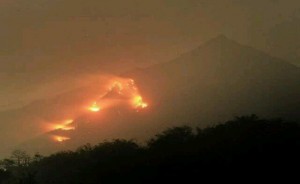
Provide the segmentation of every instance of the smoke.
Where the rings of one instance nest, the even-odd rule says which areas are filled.
[[[50,131],[58,130],[67,131],[72,131],[77,130],[73,124],[74,119],[78,119],[80,117],[85,116],[89,116],[88,111],[92,113],[99,113],[103,110],[109,111],[112,108],[118,108],[118,106],[129,108],[134,110],[137,112],[147,107],[148,107],[148,103],[144,102],[141,94],[138,88],[133,79],[124,78],[112,76],[105,76],[106,80],[102,82],[103,91],[99,92],[98,97],[93,99],[93,103],[85,108],[86,111],[82,112],[78,112],[71,117],[67,117],[70,119],[61,122],[57,124],[58,123],[51,123],[54,125]],[[66,141],[71,139],[69,136],[68,139],[60,139],[64,135],[59,135],[55,134],[53,140],[60,142]],[[86,100],[86,105],[93,98],[89,96]],[[95,83],[90,84],[90,82],[86,83],[92,86],[91,87],[95,86]],[[78,105],[77,108],[81,109],[82,107]],[[102,76],[102,81],[104,78]],[[95,78],[95,76],[92,77]]]

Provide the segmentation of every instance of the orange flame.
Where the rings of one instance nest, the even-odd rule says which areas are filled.
[[[46,131],[61,130],[67,131],[71,130],[75,130],[76,129],[74,125],[72,125],[72,124],[74,120],[72,119],[67,119],[67,120],[56,122],[51,123],[47,123],[45,127],[46,129]]]
[[[117,79],[113,81],[108,89],[109,91],[103,96],[105,96],[114,90],[119,94],[121,98],[119,99],[123,99],[125,103],[128,103],[132,105],[136,109],[142,109],[148,107],[148,104],[144,102],[142,97],[133,79]]]
[[[53,136],[53,140],[57,142],[63,142],[71,139],[69,137],[59,136]]]
[[[138,88],[133,79],[119,78],[113,78],[109,83],[108,90],[94,101],[90,106],[86,106],[85,109],[92,112],[98,112],[104,108],[105,109],[117,104],[125,104],[136,110],[137,112],[140,110],[148,107],[148,103],[144,101]],[[48,129],[55,130],[65,130],[63,131],[75,130],[75,126],[73,124],[74,119],[69,119],[62,121],[49,124],[51,126],[47,126]],[[68,137],[56,135],[51,138],[57,142],[62,142],[72,139]],[[100,102],[101,106],[97,104]]]
[[[71,126],[60,125],[56,125],[55,128],[57,130],[63,130],[67,131],[71,130],[75,130],[75,127]]]
[[[73,119],[67,119],[69,120],[65,120],[64,123],[66,125],[72,124],[74,121]]]
[[[113,83],[114,84],[109,87],[109,91],[111,91],[115,89],[115,91],[116,89],[118,94],[122,94],[122,90],[124,89],[122,83],[118,81],[116,81]]]
[[[92,106],[89,107],[89,110],[93,112],[97,112],[101,110],[100,106],[97,105],[97,102],[94,102]]]
[[[148,104],[144,102],[141,96],[135,96],[133,99],[133,103],[136,109],[137,108],[144,108],[148,107]]]

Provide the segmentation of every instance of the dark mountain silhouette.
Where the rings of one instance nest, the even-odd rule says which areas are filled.
[[[219,121],[244,114],[253,113],[263,117],[282,117],[288,120],[300,120],[300,96],[300,69],[279,59],[270,56],[253,48],[241,45],[223,36],[220,36],[189,52],[172,61],[129,72],[123,75],[134,79],[139,87],[145,101],[150,104],[148,108],[141,112],[129,111],[120,107],[102,111],[99,115],[78,117],[74,122],[79,127],[74,131],[64,133],[72,138],[62,144],[51,143],[41,135],[26,143],[32,149],[41,150],[59,150],[63,148],[74,148],[87,142],[95,143],[105,139],[122,138],[144,140],[155,134],[159,130],[172,126],[187,125],[205,127]],[[60,112],[59,106],[55,103],[64,101],[64,95],[60,95],[58,99],[53,99],[48,102],[46,107],[38,106],[40,111],[54,109],[55,112]],[[27,107],[27,112],[35,113],[34,109],[38,107]],[[72,95],[68,93],[65,97],[69,99]],[[79,94],[76,98],[81,99]]]
[[[223,36],[220,36],[189,52],[184,54],[175,60],[148,68],[134,71],[126,75],[135,79],[148,99],[155,100],[152,105],[162,114],[169,113],[170,118],[176,114],[181,114],[188,117],[198,119],[218,120],[218,117],[225,118],[229,118],[234,115],[244,114],[248,112],[252,112],[264,116],[277,116],[286,117],[292,119],[299,119],[300,97],[300,68],[266,54],[253,48],[241,45]]]

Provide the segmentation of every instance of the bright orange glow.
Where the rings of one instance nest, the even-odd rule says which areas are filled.
[[[89,110],[93,112],[97,112],[101,110],[101,109],[97,104],[97,102],[94,102],[92,106],[89,107]]]
[[[73,119],[67,119],[69,120],[65,120],[64,123],[66,125],[72,124],[74,121]]]
[[[108,109],[114,107],[120,106],[120,108],[126,108],[126,110],[129,108],[134,110],[138,112],[143,109],[148,107],[148,103],[145,102],[134,80],[127,78],[114,77],[107,81],[106,87],[104,86],[106,90],[104,91],[98,96],[95,95],[95,99],[94,99],[88,103],[93,102],[89,105],[83,107],[85,111],[98,112],[104,109]],[[56,132],[66,131],[75,130],[77,127],[73,119],[64,119],[66,120],[47,123],[46,127],[48,131],[58,130]],[[52,137],[53,141],[58,142],[63,142],[71,139],[70,137],[60,136],[56,135]],[[82,116],[79,113],[77,116],[78,117]]]
[[[56,129],[56,130],[64,128],[64,125],[55,125],[54,129]]]
[[[133,79],[129,79],[119,78],[118,79],[112,80],[109,85],[108,90],[108,91],[98,100],[102,102],[105,100],[111,100],[109,101],[118,99],[120,103],[127,103],[127,104],[132,106],[136,109],[142,109],[148,107],[148,104],[144,102],[142,97]],[[97,107],[96,102],[92,108],[96,107],[95,110],[96,112],[98,105]]]
[[[59,136],[53,136],[53,140],[57,142],[63,142],[71,139],[69,137]]]
[[[148,107],[148,104],[144,102],[143,101],[142,97],[140,96],[135,96],[133,99],[133,103],[136,109],[137,108],[144,108]]]
[[[55,122],[47,124],[47,131],[59,130],[63,130],[67,131],[71,130],[75,130],[75,126],[72,125],[73,121],[72,119],[70,119],[63,121],[59,122]]]
[[[57,130],[63,130],[67,131],[71,130],[75,130],[75,127],[71,126],[61,125],[56,125],[55,128]]]
[[[115,81],[109,89],[109,91],[116,90],[118,94],[120,94],[121,96],[122,92],[123,88],[124,90],[122,83],[118,81]]]

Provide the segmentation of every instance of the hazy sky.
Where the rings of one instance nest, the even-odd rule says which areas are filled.
[[[136,67],[142,67],[156,63],[169,61],[183,53],[191,50],[218,35],[222,34],[245,45],[249,45],[268,52],[272,55],[283,57],[292,62],[298,61],[300,49],[300,0],[294,0],[0,0],[0,121],[1,139],[0,156],[6,154],[18,144],[27,140],[41,133],[41,126],[45,126],[49,121],[79,118],[76,109],[81,109],[93,95],[98,96],[106,77],[125,72]],[[127,128],[127,124],[121,127],[121,134],[133,135],[131,129],[138,125],[128,127],[128,133],[123,127]],[[114,131],[106,131],[109,126],[118,126],[107,122],[101,129],[106,136]],[[48,99],[58,94],[58,98]],[[99,138],[98,133],[95,138]]]
[[[300,16],[300,2],[296,0],[141,0],[28,0],[0,0],[0,88],[0,109],[11,108],[26,104],[34,99],[43,97],[43,90],[49,95],[55,93],[47,89],[52,88],[52,83],[63,88],[67,82],[67,78],[73,78],[80,74],[105,72],[107,73],[124,71],[138,65],[148,65],[152,63],[164,61],[174,58],[180,54],[193,48],[221,33],[240,42],[262,49],[271,51],[279,48],[271,48],[267,45],[272,42],[266,38],[277,38],[273,29],[285,22]],[[59,76],[61,83],[63,74],[64,84],[57,84],[56,80]],[[55,89],[56,92],[64,89]],[[43,85],[47,80],[47,86]],[[299,25],[299,20],[295,24]]]

